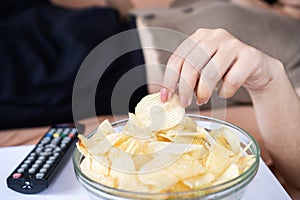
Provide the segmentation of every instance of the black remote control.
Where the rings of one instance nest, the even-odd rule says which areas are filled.
[[[58,124],[51,127],[41,139],[34,148],[11,174],[7,179],[7,184],[9,188],[18,192],[26,194],[34,194],[42,191],[48,187],[51,181],[60,170],[67,160],[71,153],[78,135],[79,133],[83,133],[84,129],[84,125],[66,124]]]

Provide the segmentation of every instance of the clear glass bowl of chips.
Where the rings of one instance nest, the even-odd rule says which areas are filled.
[[[125,199],[241,199],[245,192],[249,184],[257,174],[260,157],[260,152],[258,144],[252,136],[244,130],[239,127],[224,121],[205,116],[195,115],[187,115],[196,122],[196,124],[208,131],[217,130],[224,127],[235,133],[239,137],[241,153],[250,156],[255,159],[247,169],[234,178],[220,183],[201,188],[174,192],[170,191],[162,192],[143,192],[136,190],[128,190],[118,189],[98,182],[86,175],[81,169],[80,165],[84,158],[84,156],[76,149],[74,150],[73,157],[73,164],[76,177],[80,183],[88,192],[92,200],[93,199],[114,199],[118,200]],[[112,127],[119,130],[126,125],[129,119],[125,119],[112,123]],[[97,131],[94,131],[87,136],[87,138],[91,138]],[[161,177],[161,181],[169,177],[165,176],[166,177]]]

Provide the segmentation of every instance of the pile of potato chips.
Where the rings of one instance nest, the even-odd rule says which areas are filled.
[[[159,93],[145,96],[136,107],[135,114],[129,113],[129,120],[120,130],[116,132],[108,120],[103,121],[99,126],[97,132],[88,139],[79,135],[79,141],[76,146],[84,156],[84,158],[80,165],[82,172],[93,180],[105,185],[122,190],[151,193],[181,192],[195,190],[216,185],[234,178],[238,176],[250,167],[255,160],[255,156],[245,154],[250,145],[249,143],[243,150],[241,147],[239,137],[232,131],[224,127],[216,130],[210,130],[209,132],[195,123],[193,119],[185,115],[185,111],[179,104],[177,95],[173,95],[172,99],[165,103],[161,103]]]

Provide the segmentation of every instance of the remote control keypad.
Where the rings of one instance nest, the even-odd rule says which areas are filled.
[[[67,147],[68,143],[70,143],[72,139],[76,134],[76,127],[72,128],[59,128],[55,129],[55,128],[50,129],[43,139],[38,143],[34,151],[35,152],[30,153],[13,175],[12,177],[16,179],[23,178],[27,176],[33,178],[41,179],[45,177],[45,176],[51,168],[52,165],[56,162],[59,157],[62,150]]]
[[[44,135],[29,154],[25,158],[18,166],[8,177],[6,181],[9,188],[15,191],[26,194],[35,194],[40,192],[47,188],[48,188],[56,174],[57,174],[67,161],[71,153],[75,143],[77,134],[78,134],[77,129],[78,128],[79,133],[84,131],[84,126],[81,124],[77,124],[77,128],[76,128],[75,124],[58,124],[52,126]]]

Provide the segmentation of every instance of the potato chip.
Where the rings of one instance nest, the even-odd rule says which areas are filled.
[[[141,121],[147,126],[156,131],[168,129],[178,124],[183,118],[186,110],[179,105],[179,100],[178,96],[174,94],[170,100],[168,102],[162,103],[160,99],[160,93],[156,93],[154,94],[148,95],[141,100],[137,105],[135,109],[135,113],[136,115],[139,119]]]
[[[181,132],[196,132],[197,125],[194,120],[190,117],[186,116],[184,116],[180,123],[181,128]]]
[[[127,140],[127,139],[131,137],[125,134],[120,132],[121,133],[116,133],[107,135],[97,146],[95,146],[92,148],[90,150],[91,153],[97,155],[103,155],[107,152],[114,146],[118,146],[120,145]]]
[[[152,159],[148,162],[143,165],[139,171],[139,173],[143,174],[153,172],[160,171],[161,169],[165,169],[167,168],[178,159],[180,155],[176,154],[162,153],[164,154],[158,153],[160,154],[150,154],[152,157]]]
[[[144,165],[139,172],[138,177],[143,183],[152,185],[160,188],[163,190],[168,187],[169,187],[178,181],[188,177],[200,174],[204,172],[204,168],[199,162],[195,160],[189,155],[184,155],[180,157],[173,154],[160,154],[149,162]],[[163,181],[161,177],[165,177]]]
[[[216,144],[212,150],[207,157],[206,163],[206,167],[208,171],[213,173],[216,176],[220,176],[232,162],[232,158],[231,158],[234,154],[219,143],[216,143]]]
[[[150,192],[151,190],[151,186],[149,185],[144,184],[140,181],[136,175],[136,174],[120,172],[113,169],[112,169],[111,173],[112,173],[115,178],[116,176],[116,188],[129,191]]]
[[[110,168],[116,170],[114,171],[118,171],[126,173],[135,173],[136,171],[132,158],[131,154],[128,153],[124,151],[114,147],[115,148],[111,148],[108,155],[108,159],[110,163],[111,163]],[[112,175],[111,172],[110,175]]]
[[[106,185],[110,187],[116,187],[114,178],[113,177],[104,175],[105,174],[98,173],[92,170],[88,167],[89,165],[89,160],[86,156],[85,159],[81,162],[80,167],[81,171],[87,176],[93,180],[102,184]]]
[[[239,168],[239,172],[242,173],[248,169],[255,161],[255,157],[253,155],[251,156],[250,155],[246,156],[240,157],[237,163],[237,164]]]
[[[191,132],[189,133],[179,133],[174,137],[173,142],[176,143],[187,144],[204,145],[206,141],[206,136],[198,133],[196,132]]]
[[[77,148],[81,154],[84,154],[82,155],[87,156],[88,154],[89,149],[88,149],[87,145],[88,147],[88,143],[92,142],[90,141],[83,136],[79,134],[78,137],[78,142],[76,144]]]
[[[158,166],[155,166],[157,163],[152,162],[153,165],[150,166],[149,164],[144,165],[144,167],[142,167],[137,176],[138,176],[139,180],[144,184],[153,186],[157,190],[160,192],[171,186],[179,181],[179,179],[170,171],[170,167],[168,166],[164,166],[162,167],[158,165]],[[155,167],[159,167],[155,169],[154,171]]]
[[[151,161],[153,159],[153,155],[149,154],[133,154],[132,157],[134,164],[135,167],[137,171],[140,171],[143,166],[147,163]]]
[[[94,172],[98,174],[102,174],[103,175],[108,176],[110,172],[110,167],[111,163],[108,159],[107,157],[103,156],[90,156],[90,155],[86,157],[89,162],[89,169]]]
[[[168,154],[179,155],[202,148],[202,145],[190,144],[179,143],[163,142],[158,141],[156,142],[152,142],[148,143],[149,153],[164,154]]]
[[[141,139],[147,140],[148,138],[150,141],[152,136],[153,138],[153,133],[151,129],[150,128],[145,126],[136,116],[135,114],[131,113],[129,113],[129,119],[128,121],[123,129],[123,131],[124,131],[129,135],[140,138]]]
[[[194,159],[198,159],[203,162],[205,161],[204,158],[206,158],[210,152],[209,151],[206,147],[202,145],[201,148],[198,148],[189,152],[189,153]]]
[[[105,119],[107,120],[105,120],[98,126],[97,133],[92,136],[94,140],[97,136],[100,136],[98,135],[103,136],[104,136],[104,137],[110,134],[115,133],[115,132],[110,122],[108,121],[110,120]]]
[[[237,165],[235,164],[231,164],[220,177],[217,178],[214,182],[214,184],[219,184],[235,178],[238,176],[239,176],[240,172],[239,174],[239,169]]]
[[[83,135],[78,135],[79,141],[77,144],[77,146],[80,151],[83,155],[86,155],[88,151],[89,148],[90,150],[96,148],[96,146],[99,146],[99,143],[109,134],[115,133],[114,132],[114,130],[109,121],[106,119],[99,125],[97,130],[95,134],[94,133],[90,139],[87,139],[82,136]]]
[[[157,136],[157,141],[164,142],[174,142],[173,138],[169,136],[164,133],[159,133]]]
[[[181,181],[178,181],[178,182],[172,185],[163,192],[171,192],[184,191],[182,192],[187,191],[188,191],[191,189]]]
[[[220,142],[222,142],[225,147],[231,150],[235,153],[237,154],[240,150],[240,140],[237,134],[236,134],[228,128],[222,127],[222,128],[215,130],[211,131],[211,135]]]
[[[188,154],[184,154],[178,158],[172,165],[170,168],[171,172],[180,180],[186,179],[186,178],[190,177],[197,176],[204,173],[205,171],[204,167],[202,166],[201,161],[197,160],[196,160],[193,158]]]
[[[208,172],[204,174],[203,175],[191,177],[183,180],[181,181],[191,189],[198,189],[206,187],[212,184],[212,183],[215,179],[215,175],[212,173]]]

